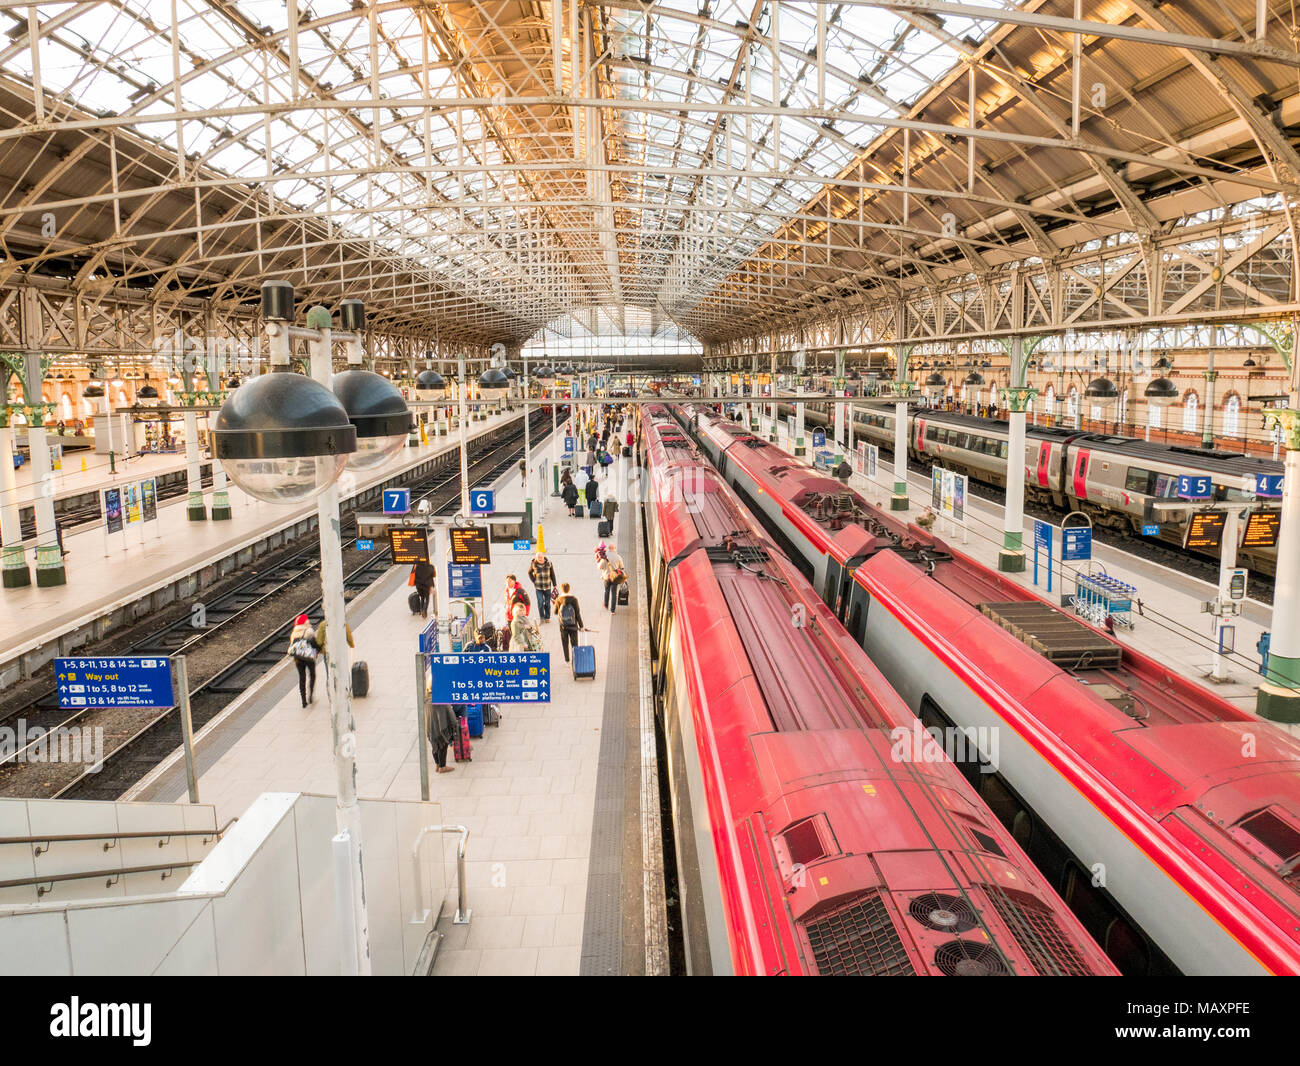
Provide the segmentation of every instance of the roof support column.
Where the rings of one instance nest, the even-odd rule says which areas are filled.
[[[1281,426],[1285,448],[1283,493],[1275,579],[1271,637],[1266,676],[1258,691],[1256,711],[1262,718],[1291,723],[1300,723],[1300,361],[1292,360],[1289,408],[1265,410],[1265,427]],[[1292,326],[1300,330],[1299,320]]]
[[[1028,356],[1022,335],[1014,335],[1009,339],[1010,387],[1001,391],[1001,399],[1009,407],[1009,436],[1006,475],[1006,500],[1003,525],[1004,543],[998,558],[998,570],[1005,572],[1024,572],[1026,564],[1023,539],[1027,408],[1037,390],[1025,386]]]
[[[895,405],[894,482],[890,505],[891,511],[904,511],[910,508],[908,485],[908,399],[914,383],[907,379],[907,364],[913,344],[895,344],[897,371],[897,380],[893,383],[898,399]]]

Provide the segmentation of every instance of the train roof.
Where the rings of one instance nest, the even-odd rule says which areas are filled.
[[[1164,444],[1131,437],[1101,434],[1084,434],[1074,443],[1097,451],[1168,463],[1174,465],[1190,466],[1207,471],[1244,476],[1253,476],[1263,473],[1280,473],[1283,467],[1282,463],[1269,459],[1223,450]]]

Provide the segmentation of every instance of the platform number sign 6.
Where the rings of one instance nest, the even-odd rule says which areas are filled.
[[[481,514],[489,514],[494,512],[494,491],[485,489],[475,489],[470,492],[470,506],[471,512]]]

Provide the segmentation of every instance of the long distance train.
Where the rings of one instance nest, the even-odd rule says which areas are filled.
[[[1125,974],[1298,974],[1300,964],[1300,741],[1051,605],[918,527],[871,506],[862,496],[702,405],[681,407],[682,422],[736,492],[913,711],[927,724],[1000,739],[996,774],[980,773],[981,751],[961,764],[970,782]]]

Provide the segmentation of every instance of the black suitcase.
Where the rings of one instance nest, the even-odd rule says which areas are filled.
[[[367,697],[370,684],[368,666],[365,661],[358,661],[352,664],[352,696],[359,698]]]
[[[421,613],[421,598],[418,591],[412,591],[408,597],[408,606],[412,614],[417,614]]]
[[[627,583],[625,582],[618,586],[617,595],[617,601],[618,605],[627,605],[629,602],[629,592]]]
[[[602,538],[610,537],[612,534],[612,522],[608,520],[601,520],[598,526],[598,536]]]
[[[500,726],[501,716],[494,704],[483,704],[483,722],[485,726]]]
[[[624,445],[623,452],[623,457],[631,457],[632,451],[630,447]]]
[[[600,500],[597,498],[589,501],[588,508],[589,516],[594,519],[601,519],[603,506]]]

